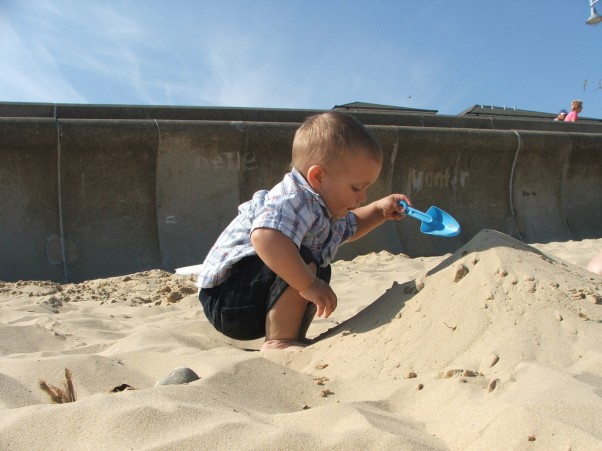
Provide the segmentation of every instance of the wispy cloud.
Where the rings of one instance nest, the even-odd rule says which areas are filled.
[[[8,99],[13,100],[37,102],[55,102],[59,101],[80,102],[86,102],[85,97],[72,86],[63,76],[57,65],[53,56],[46,47],[27,37],[18,34],[12,24],[0,15],[0,59],[3,63],[0,73],[0,99],[4,100]]]
[[[43,33],[36,35],[37,42],[42,42],[65,72],[72,74],[77,72],[83,74],[79,79],[85,84],[85,79],[102,80],[107,84],[115,84],[123,89],[133,89],[137,96],[144,98],[149,96],[144,86],[140,68],[139,46],[144,43],[144,33],[136,21],[116,12],[110,4],[92,2],[79,3],[76,9],[65,8],[59,11],[55,10],[53,16],[46,16],[46,20],[52,24]]]
[[[80,92],[93,93],[116,88],[129,93],[130,98],[139,98],[143,101],[154,100],[140,66],[145,62],[140,56],[146,45],[143,32],[136,21],[117,12],[109,4],[93,2],[79,2],[73,7],[58,8],[56,3],[34,2],[29,5],[25,4],[18,13],[6,15],[19,25],[19,34],[9,19],[0,18],[0,56],[5,65],[0,74],[0,97],[3,91],[11,93],[10,98],[17,97],[24,101],[81,102],[99,101],[97,99],[83,96]]]

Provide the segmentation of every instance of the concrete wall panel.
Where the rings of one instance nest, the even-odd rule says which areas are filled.
[[[571,240],[573,236],[567,226],[564,211],[564,199],[563,192],[565,185],[565,173],[567,166],[567,160],[572,146],[567,134],[557,133],[527,132],[520,131],[520,148],[517,153],[516,162],[513,173],[512,190],[512,204],[520,238],[528,242],[542,242]]]
[[[245,128],[243,123],[180,121],[158,121],[160,133],[160,145],[157,158],[157,222],[163,267],[169,269],[201,263],[207,252],[226,225],[235,217],[240,200],[240,183],[241,161],[244,157],[245,143]]]
[[[161,267],[156,222],[155,191],[156,177],[156,155],[158,144],[158,134],[155,121],[110,121],[64,120],[59,122],[61,130],[61,176],[62,198],[65,238],[73,243],[75,255],[68,256],[68,279],[75,281],[96,277],[104,277]]]
[[[0,216],[0,280],[37,279],[63,280],[63,271],[59,240],[60,236],[57,197],[57,133],[55,121],[48,119],[0,119],[0,204],[2,212]]]
[[[580,240],[602,237],[602,135],[584,134],[570,134],[571,150],[566,164],[564,189],[563,193],[565,220],[574,240]]]

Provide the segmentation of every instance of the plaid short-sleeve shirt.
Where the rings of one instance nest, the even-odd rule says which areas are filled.
[[[355,215],[351,212],[339,219],[332,219],[319,194],[315,193],[305,179],[297,170],[293,169],[290,173],[286,174],[283,180],[270,191],[264,190],[256,192],[251,200],[239,206],[237,217],[224,230],[208,253],[198,280],[198,287],[203,288],[210,288],[221,284],[229,275],[234,264],[245,257],[256,254],[250,240],[251,232],[257,228],[270,228],[278,230],[291,239],[298,248],[302,245],[308,247],[321,266],[327,266],[333,259],[340,245],[352,237],[358,231]]]

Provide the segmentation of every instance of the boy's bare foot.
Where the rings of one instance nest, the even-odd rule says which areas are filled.
[[[305,344],[295,340],[282,340],[275,339],[271,340],[266,340],[259,351],[272,350],[299,351],[305,347]]]

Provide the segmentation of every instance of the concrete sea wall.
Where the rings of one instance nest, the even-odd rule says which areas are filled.
[[[0,280],[41,279],[76,281],[125,274],[153,268],[168,269],[201,263],[217,236],[236,214],[238,205],[250,198],[255,191],[273,186],[288,169],[293,135],[303,118],[318,111],[290,110],[116,107],[31,104],[0,104],[0,207]],[[416,208],[426,211],[433,204],[451,213],[463,225],[460,236],[448,239],[421,234],[415,219],[387,223],[360,241],[342,247],[338,255],[341,259],[372,251],[403,252],[412,256],[438,255],[455,250],[484,228],[496,229],[530,243],[602,237],[602,125],[592,124],[559,124],[546,121],[354,113],[378,136],[386,156],[380,178],[370,192],[371,201],[394,191],[409,194]]]

